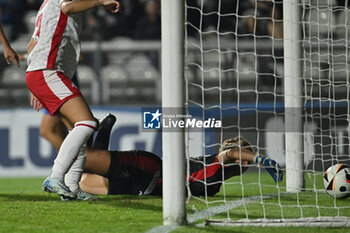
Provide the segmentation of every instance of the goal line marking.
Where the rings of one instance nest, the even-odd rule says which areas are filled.
[[[188,216],[187,221],[188,219],[188,223],[193,223],[198,220],[201,219],[207,218],[230,210],[255,201],[268,198],[274,197],[276,195],[269,195],[265,196],[253,196],[241,199],[240,200],[230,201],[225,204],[220,205],[211,207],[205,210],[200,211],[192,214]]]
[[[205,210],[200,211],[187,216],[187,219],[188,223],[193,223],[198,220],[202,219],[227,211],[258,200],[269,198],[276,196],[277,195],[268,195],[266,196],[253,196],[241,199],[240,200],[230,201],[225,204],[220,205],[211,207]],[[180,226],[158,226],[153,228],[146,232],[147,233],[168,233],[174,230]]]

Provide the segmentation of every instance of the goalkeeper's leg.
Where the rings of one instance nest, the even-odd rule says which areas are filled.
[[[114,115],[110,114],[108,116],[104,118],[100,124],[96,138],[92,146],[92,149],[99,150],[108,150],[109,145],[109,141],[111,132],[111,130],[116,121],[116,117]]]

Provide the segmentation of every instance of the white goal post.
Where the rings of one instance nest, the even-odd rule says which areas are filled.
[[[285,140],[286,162],[286,184],[288,192],[300,192],[304,187],[304,172],[303,174],[304,165],[302,127],[302,89],[301,62],[300,58],[301,48],[300,10],[301,6],[300,0],[287,0],[283,2],[283,24],[284,34],[283,38],[284,44],[284,92],[285,114]]]
[[[162,20],[162,109],[172,108],[175,114],[182,115],[192,107],[201,110],[194,114],[195,118],[205,120],[210,116],[222,121],[222,129],[210,130],[204,129],[194,133],[189,130],[162,131],[163,165],[163,225],[182,225],[204,219],[207,224],[234,226],[291,226],[350,227],[350,205],[327,195],[323,185],[323,174],[329,166],[339,163],[350,164],[350,90],[349,53],[350,19],[349,0],[251,0],[161,0]],[[204,161],[197,162],[205,165],[207,157],[216,153],[224,140],[235,135],[250,140],[254,151],[277,161],[284,172],[284,181],[276,184],[262,166],[251,163],[247,165],[239,165],[240,172],[249,168],[243,175],[224,180],[215,181],[214,185],[220,185],[220,192],[213,197],[208,194],[207,187],[213,184],[207,181],[205,170],[202,181],[205,191],[203,196],[192,195],[189,183],[191,176],[189,166],[194,156],[204,156]],[[193,209],[193,214],[186,214],[186,204]],[[225,174],[225,166],[222,170],[222,178]]]
[[[174,108],[178,114],[183,114],[182,110],[184,105],[184,14],[184,0],[162,0],[161,4],[162,18],[162,104],[162,108]],[[186,223],[185,198],[185,141],[183,132],[162,132],[163,165],[163,213],[164,225],[182,225]]]

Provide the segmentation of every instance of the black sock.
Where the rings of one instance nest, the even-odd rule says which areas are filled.
[[[96,137],[92,147],[93,149],[102,150],[108,150],[109,145],[109,141],[111,132],[111,130],[116,120],[115,116],[111,114],[109,114],[102,122],[100,125],[99,130]]]

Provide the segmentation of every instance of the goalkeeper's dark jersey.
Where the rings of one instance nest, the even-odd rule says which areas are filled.
[[[223,176],[222,171],[222,167],[217,158],[217,153],[209,156],[203,157],[203,156],[190,159],[190,174],[188,178],[190,190],[192,195],[198,196],[203,195],[208,195],[208,196],[216,194],[219,191],[222,184]]]
[[[162,195],[162,178],[161,174],[162,170],[162,160],[156,155],[146,151],[134,150],[132,151],[111,151],[111,161],[110,168],[106,176],[109,180],[109,189],[108,194],[114,195],[117,194]],[[218,163],[217,154],[213,154],[213,155],[205,157],[190,158],[190,174],[188,178],[190,190],[192,195],[213,195],[219,192],[222,182],[222,166]]]

